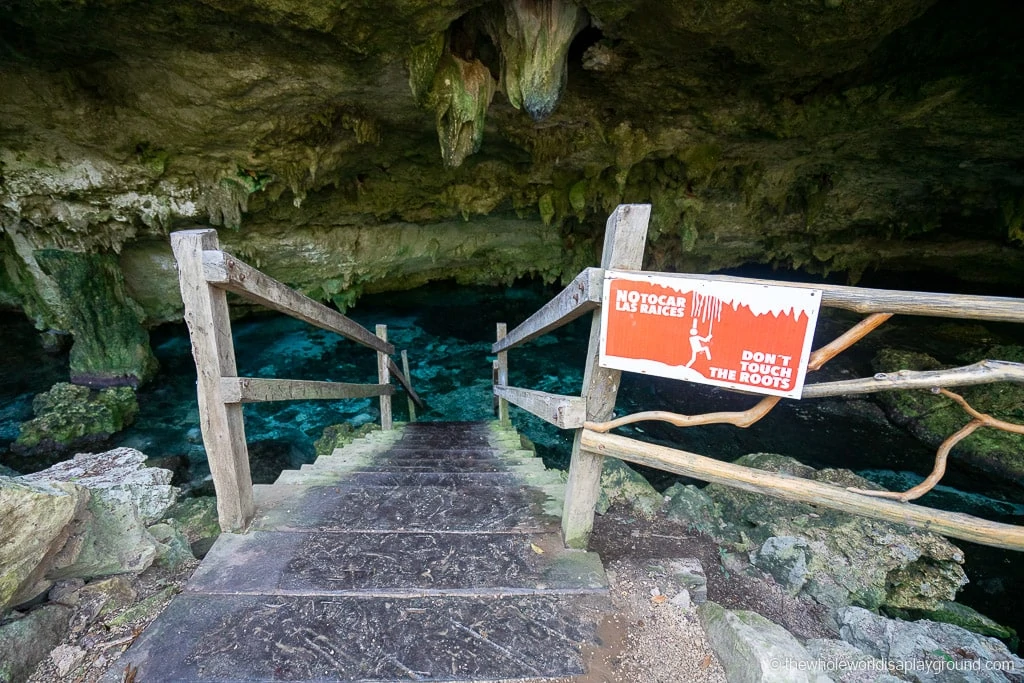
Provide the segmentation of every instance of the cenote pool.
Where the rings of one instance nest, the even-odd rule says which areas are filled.
[[[558,290],[537,283],[522,282],[511,288],[464,287],[443,282],[406,292],[364,296],[348,315],[367,328],[387,323],[390,342],[409,354],[413,385],[429,405],[418,417],[425,420],[484,420],[492,418],[490,347],[497,322],[507,322],[510,328],[525,319]],[[889,488],[906,488],[919,482],[930,468],[934,452],[888,421],[871,400],[785,401],[763,421],[746,430],[720,425],[683,430],[650,422],[621,430],[625,434],[728,460],[753,452],[777,452],[816,467],[847,467]],[[195,402],[195,372],[186,328],[181,324],[154,328],[150,338],[161,368],[155,380],[138,392],[140,412],[133,426],[114,437],[110,446],[131,446],[156,459],[188,463],[185,487],[208,488],[208,475]],[[376,382],[376,354],[336,335],[281,315],[253,314],[232,323],[240,375],[353,382]],[[245,425],[256,480],[272,481],[281,469],[314,461],[314,442],[328,425],[344,422],[357,426],[380,419],[376,398],[339,401],[246,404]],[[44,353],[37,335],[25,318],[9,314],[0,317],[0,455],[17,436],[17,423],[30,417],[32,395],[67,377],[66,355]],[[585,317],[510,353],[510,384],[561,394],[579,394],[590,319]],[[1005,624],[1024,630],[1015,586],[1024,578],[1024,564],[1018,554],[956,541],[968,554],[966,570],[971,580],[959,599]],[[619,414],[655,409],[692,413],[749,408],[752,398],[668,380],[625,374],[617,405]],[[825,367],[812,381],[843,379],[871,374],[871,358],[883,345],[913,347],[950,362],[961,349],[954,348],[956,335],[931,334],[928,320],[906,319],[892,322]],[[993,494],[991,484],[958,469],[954,466],[942,485],[919,501],[923,505],[961,511],[1008,523],[1024,524],[1024,499],[1010,490]],[[549,467],[566,468],[571,442],[569,435],[513,407],[512,422],[533,442]],[[816,345],[829,341],[858,320],[853,316],[830,312],[819,321]],[[984,330],[991,338],[1021,344],[1021,330],[996,326]],[[662,490],[677,479],[664,473],[644,472]],[[400,391],[393,402],[396,420],[406,420],[406,403]]]

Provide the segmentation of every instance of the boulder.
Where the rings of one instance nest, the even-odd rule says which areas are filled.
[[[789,502],[712,483],[700,491],[673,488],[667,506],[679,516],[695,514],[694,526],[708,530],[720,543],[731,544],[748,552],[752,563],[771,575],[792,593],[807,595],[835,609],[851,604],[876,609],[881,606],[909,609],[933,609],[942,601],[951,600],[968,579],[961,566],[965,559],[960,549],[940,536],[902,526],[806,504]],[[764,453],[744,456],[737,460],[738,464],[842,486],[879,487],[847,470],[831,469],[816,470],[788,457]]]
[[[20,425],[18,438],[10,447],[16,455],[15,466],[21,469],[39,469],[30,466],[33,460],[44,457],[50,462],[78,450],[93,447],[103,443],[111,436],[133,423],[138,407],[134,390],[129,387],[117,387],[94,391],[84,386],[61,382],[56,384],[49,390],[35,397],[33,404],[34,417]]]
[[[824,683],[832,679],[814,671],[816,662],[810,654],[787,630],[754,612],[728,610],[711,601],[699,605],[697,612],[710,646],[715,652],[724,669],[729,683]]]
[[[886,609],[887,616],[894,617],[910,621],[923,619],[956,625],[978,634],[998,638],[1008,643],[1010,649],[1015,649],[1019,644],[1019,637],[1014,629],[1000,624],[966,605],[950,601],[942,601],[934,610],[904,610]]]
[[[842,639],[870,655],[887,661],[890,666],[911,680],[923,683],[946,681],[962,681],[967,683],[996,682],[1011,680],[1004,672],[1024,673],[1024,660],[1011,654],[1003,643],[996,639],[978,635],[957,626],[924,620],[911,622],[883,617],[862,608],[848,607],[839,611],[840,632]]]
[[[78,455],[72,460],[21,478],[25,482],[74,482],[91,493],[86,514],[81,516],[72,532],[74,542],[80,545],[75,557],[53,564],[46,570],[49,578],[90,578],[127,572],[141,572],[150,566],[157,553],[157,543],[146,529],[146,525],[157,521],[176,500],[177,490],[169,484],[172,474],[166,470],[144,467],[146,455],[134,449],[119,448],[103,453]]]
[[[675,483],[665,491],[663,509],[666,515],[670,520],[687,525],[694,529],[712,537],[716,537],[722,533],[720,516],[715,507],[714,501],[705,493],[703,489],[693,485],[686,485]]]
[[[792,536],[772,536],[765,540],[759,549],[750,553],[750,561],[754,565],[773,576],[778,583],[795,596],[807,581],[808,570],[807,563],[807,543],[803,538]]]
[[[819,665],[819,670],[824,672],[839,683],[900,683],[901,679],[889,673],[887,662],[870,655],[845,641],[833,639],[809,639],[804,644],[805,648]]]
[[[176,572],[188,563],[195,561],[188,538],[181,532],[174,520],[149,526],[149,532],[159,544],[154,564]]]
[[[131,448],[116,448],[105,452],[92,454],[78,454],[71,460],[59,463],[45,470],[21,477],[21,481],[52,481],[73,482],[89,489],[96,495],[116,505],[130,505],[137,511],[141,520],[148,524],[157,523],[177,500],[178,490],[169,484],[173,474],[164,469],[145,466],[147,456],[139,451]]]
[[[221,532],[219,524],[215,497],[209,496],[184,498],[180,500],[166,512],[165,518],[176,522],[179,528],[189,541],[192,553],[196,557],[201,559],[209,549]]]
[[[610,457],[605,459],[600,482],[601,487],[596,509],[599,514],[604,514],[615,502],[630,506],[636,514],[646,518],[652,518],[662,503],[662,497],[643,476],[618,459]]]
[[[0,683],[13,683],[25,680],[31,673],[38,663],[48,656],[51,650],[62,641],[68,632],[72,610],[67,607],[51,604],[37,608],[22,617],[0,626]]]
[[[49,565],[67,545],[72,521],[83,514],[90,499],[89,491],[79,485],[62,482],[36,482],[0,477],[0,567],[4,568],[0,582],[0,615],[10,607],[32,598],[48,589],[52,585],[45,575]]]

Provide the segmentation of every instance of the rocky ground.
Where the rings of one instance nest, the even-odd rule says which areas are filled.
[[[600,644],[587,654],[589,670],[584,683],[752,680],[824,681],[822,673],[837,681],[1024,681],[1024,661],[1011,654],[1004,642],[984,635],[997,635],[1015,647],[1015,634],[952,600],[964,581],[962,552],[944,538],[908,529],[711,485],[704,488],[677,485],[660,494],[636,472],[608,458],[591,548],[600,553],[607,569],[612,607],[599,628]],[[13,546],[32,543],[0,544],[0,560],[17,571],[20,583],[4,595],[8,607],[17,606],[0,625],[0,652],[24,654],[37,664],[34,670],[11,668],[11,656],[0,660],[0,680],[92,682],[119,665],[116,660],[188,580],[217,531],[212,498],[188,498],[175,503],[168,472],[142,467],[143,454],[125,448],[105,454],[80,458],[23,479],[0,478],[0,505],[23,511],[15,496],[24,495],[41,505],[47,495],[62,506],[73,493],[78,502],[67,510],[70,521],[53,529],[52,552],[38,552],[19,564]],[[827,482],[863,484],[850,471],[809,468],[779,455],[756,454],[740,458],[747,465]],[[4,538],[23,526],[5,513]],[[115,538],[129,538],[130,551],[110,552]],[[114,463],[118,476],[99,471],[102,462]],[[99,554],[120,566],[94,565]],[[918,621],[887,618],[897,611]],[[126,476],[138,478],[136,485],[120,486]],[[42,598],[18,604],[41,590]],[[122,672],[124,681],[134,681],[131,670]]]

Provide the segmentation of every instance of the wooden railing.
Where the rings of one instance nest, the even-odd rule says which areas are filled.
[[[387,340],[387,326],[377,325],[375,334],[338,312],[316,302],[221,250],[215,229],[198,229],[171,233],[171,243],[178,270],[180,288],[197,371],[197,391],[201,430],[217,496],[218,520],[223,531],[236,531],[245,528],[255,513],[253,493],[241,404],[268,401],[379,397],[382,429],[392,429],[391,397],[393,393],[392,376],[402,385],[410,399],[410,419],[415,419],[414,403],[422,405],[411,384],[406,353],[402,352],[404,371],[400,370],[390,357],[396,350]],[[227,292],[338,334],[378,353],[378,384],[372,384],[238,377],[228,309]]]
[[[973,420],[940,446],[933,472],[921,485],[905,492],[882,492],[848,489],[722,462],[695,454],[605,433],[615,428],[644,420],[662,420],[681,427],[722,423],[747,428],[768,414],[781,400],[775,396],[764,397],[746,411],[682,415],[655,410],[611,420],[621,373],[598,366],[601,308],[605,269],[639,271],[650,210],[648,205],[623,205],[608,219],[601,268],[588,268],[551,301],[507,334],[502,323],[491,352],[496,353],[494,393],[507,420],[507,401],[563,429],[578,429],[574,440],[562,519],[563,540],[571,547],[586,547],[591,531],[605,455],[679,474],[790,500],[804,502],[912,526],[987,545],[1024,551],[1024,527],[997,523],[963,514],[942,511],[907,503],[933,487],[943,475],[951,447],[981,426],[1024,434],[1024,427],[981,414],[947,388],[1001,381],[1024,382],[1024,364],[990,360],[947,370],[882,373],[866,378],[804,385],[803,399],[894,390],[929,389],[958,402]],[[814,284],[810,286],[822,292],[822,305],[870,314],[861,323],[812,354],[807,369],[816,370],[896,314],[960,318],[993,321],[1024,322],[1024,299],[894,291]],[[508,386],[507,352],[588,312],[594,312],[581,396],[565,396]],[[809,285],[712,275],[688,274],[677,277],[799,287]]]

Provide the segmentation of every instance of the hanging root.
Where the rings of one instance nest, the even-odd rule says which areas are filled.
[[[963,397],[948,390],[936,387],[930,391],[940,394],[957,402],[973,419],[965,426],[945,440],[938,449],[933,470],[926,479],[916,486],[903,492],[877,491],[848,487],[847,490],[873,497],[890,499],[906,502],[919,498],[933,489],[945,474],[948,456],[953,447],[980,427],[986,426],[1017,434],[1024,434],[1024,426],[1003,421],[975,410]]]

